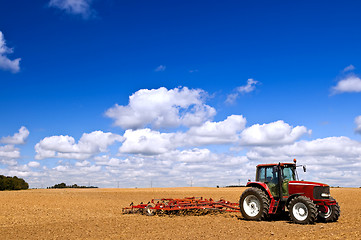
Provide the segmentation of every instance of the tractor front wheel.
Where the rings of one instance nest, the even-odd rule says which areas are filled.
[[[319,209],[318,216],[318,220],[322,222],[333,222],[337,221],[340,215],[340,207],[336,201],[336,205],[324,206],[320,206]],[[332,197],[331,200],[334,200]]]
[[[291,220],[295,223],[302,224],[313,224],[317,217],[317,209],[315,204],[308,198],[304,196],[298,196],[291,200],[288,206],[288,208]]]
[[[263,220],[268,216],[269,206],[270,201],[268,197],[261,189],[252,187],[253,188],[249,188],[244,191],[240,198],[239,204],[242,215],[245,219],[250,220]]]

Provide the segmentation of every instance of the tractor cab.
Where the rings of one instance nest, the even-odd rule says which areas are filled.
[[[280,163],[278,164],[261,164],[257,166],[256,178],[256,182],[261,182],[265,183],[268,187],[273,197],[278,199],[289,196],[288,185],[289,181],[298,181],[298,176],[296,170],[296,163]],[[280,197],[280,193],[282,193],[282,197]]]

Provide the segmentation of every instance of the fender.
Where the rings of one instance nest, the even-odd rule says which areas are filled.
[[[302,193],[296,193],[291,195],[287,198],[286,202],[286,206],[288,209],[288,205],[290,201],[296,197],[301,196],[304,194]]]
[[[268,189],[268,185],[263,182],[248,182],[246,185],[246,187],[256,187],[261,189],[268,195],[271,200],[274,199],[271,193],[269,187]]]

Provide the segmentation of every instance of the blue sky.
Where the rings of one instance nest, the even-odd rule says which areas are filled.
[[[0,109],[0,174],[20,176],[29,182],[31,187],[46,187],[60,182],[96,185],[102,187],[116,187],[119,180],[121,187],[148,187],[151,180],[154,186],[188,186],[191,181],[198,186],[230,185],[253,178],[256,164],[266,162],[291,161],[295,156],[300,162],[309,165],[309,171],[303,178],[343,186],[361,186],[361,181],[353,176],[361,176],[361,81],[360,76],[361,28],[360,3],[356,1],[305,1],[300,2],[280,1],[132,1],[97,0],[50,0],[28,1],[0,1]]]

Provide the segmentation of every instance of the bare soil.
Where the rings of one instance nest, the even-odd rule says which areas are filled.
[[[233,213],[199,216],[147,216],[136,214],[122,214],[122,208],[127,206],[132,202],[136,203],[147,202],[153,198],[179,198],[195,196],[217,199],[222,198],[236,203],[245,188],[194,188],[163,188],[141,189],[64,189],[13,191],[0,192],[0,239],[7,239],[262,239],[361,239],[361,188],[331,188],[331,194],[341,205],[341,216],[338,222],[332,223],[316,223],[312,225],[302,225],[292,224],[288,218],[283,218],[259,222],[247,221],[242,218],[240,213]]]

